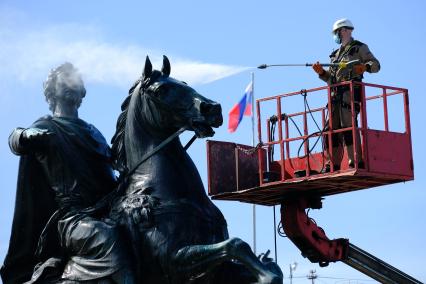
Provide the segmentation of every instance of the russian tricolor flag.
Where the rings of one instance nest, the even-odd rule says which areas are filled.
[[[253,115],[252,114],[252,110],[253,90],[253,82],[250,82],[248,86],[246,87],[245,92],[241,100],[230,110],[229,115],[229,120],[228,131],[232,133],[233,132],[235,132],[244,115],[249,116]]]

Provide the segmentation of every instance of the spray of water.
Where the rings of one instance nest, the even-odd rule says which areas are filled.
[[[17,79],[22,83],[40,83],[40,74],[45,74],[53,67],[66,61],[71,62],[80,70],[86,83],[99,83],[126,88],[134,82],[141,73],[146,55],[150,56],[154,66],[161,67],[162,55],[159,51],[136,45],[123,45],[111,43],[99,37],[96,31],[81,26],[69,25],[61,27],[55,27],[43,30],[27,30],[18,32],[8,29],[4,26],[0,26],[0,34],[3,38],[0,42],[0,74],[1,78],[9,77]],[[166,54],[172,62],[172,76],[183,80],[192,85],[200,85],[224,78],[247,70],[247,67],[231,65],[202,62],[183,57],[176,56],[172,54]]]

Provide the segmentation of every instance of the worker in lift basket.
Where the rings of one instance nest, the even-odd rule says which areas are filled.
[[[341,46],[330,54],[331,63],[336,63],[349,62],[355,60],[359,60],[356,64],[350,65],[331,66],[328,70],[324,70],[320,63],[316,62],[313,66],[314,71],[319,75],[319,78],[331,85],[346,81],[362,81],[364,72],[375,73],[380,70],[380,63],[371,52],[366,44],[352,38],[352,33],[354,27],[351,21],[347,19],[339,19],[333,25],[332,32],[335,42]],[[350,90],[349,85],[344,85],[332,89],[331,116],[333,130],[350,127],[352,126],[352,118]],[[352,131],[347,131],[338,133],[332,135],[332,153],[334,170],[339,170],[342,157],[338,147],[344,143],[348,154],[349,166],[354,168],[354,152]],[[357,116],[360,110],[361,94],[361,86],[354,85],[354,107]],[[358,167],[364,167],[361,155],[361,145],[359,132],[357,130],[356,135],[357,143]],[[324,172],[330,172],[330,156],[328,138],[324,142],[327,160]],[[328,120],[326,125],[329,126]]]

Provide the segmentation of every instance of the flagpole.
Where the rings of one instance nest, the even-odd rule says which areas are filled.
[[[251,104],[252,110],[252,146],[254,147],[256,146],[255,139],[255,124],[254,111],[255,107],[254,90],[254,72],[251,72],[252,88],[253,91]]]
[[[251,72],[252,90],[251,102],[252,112],[252,146],[255,147],[255,129],[254,110],[255,107],[254,102],[254,72]],[[253,250],[255,255],[257,254],[256,251],[256,206],[254,203],[252,208],[253,228]]]

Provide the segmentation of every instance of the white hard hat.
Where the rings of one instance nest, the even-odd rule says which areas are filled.
[[[340,19],[336,21],[333,25],[333,28],[332,33],[334,33],[340,28],[345,27],[350,29],[354,29],[354,27],[352,23],[349,19],[343,18],[345,19]]]

